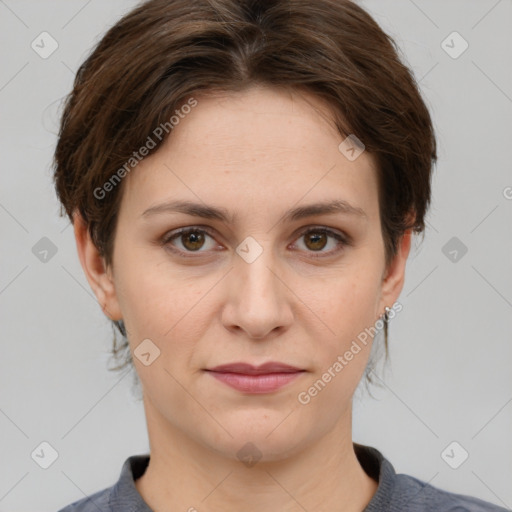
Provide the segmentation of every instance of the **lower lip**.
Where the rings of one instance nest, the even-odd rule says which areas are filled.
[[[286,385],[303,372],[276,373],[257,375],[252,375],[233,373],[208,371],[212,376],[237,390],[248,393],[266,393],[274,391]]]

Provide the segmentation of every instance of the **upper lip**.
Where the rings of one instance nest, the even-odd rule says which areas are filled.
[[[205,369],[208,371],[254,375],[276,373],[291,373],[305,370],[279,362],[270,362],[257,366],[242,362],[236,362]]]

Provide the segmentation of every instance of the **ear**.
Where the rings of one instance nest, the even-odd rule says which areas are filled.
[[[379,314],[383,314],[385,306],[391,307],[397,300],[403,288],[405,277],[406,262],[411,248],[412,230],[408,229],[404,233],[401,239],[395,256],[388,267],[384,272],[381,289],[381,301],[379,309]]]
[[[102,309],[107,316],[114,321],[121,320],[122,316],[117,297],[111,270],[105,266],[104,261],[91,239],[86,225],[79,212],[75,212],[73,216],[74,231],[78,255],[86,277]]]

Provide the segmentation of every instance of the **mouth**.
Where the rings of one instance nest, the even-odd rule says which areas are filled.
[[[277,373],[294,373],[306,370],[280,362],[270,362],[257,366],[248,363],[240,362],[236,362],[217,366],[212,368],[206,369],[206,371],[252,375],[265,375]]]
[[[278,362],[270,362],[259,366],[255,366],[248,363],[233,363],[222,365],[207,369],[205,371],[221,382],[239,391],[247,393],[269,393],[278,390],[296,378],[307,370]]]

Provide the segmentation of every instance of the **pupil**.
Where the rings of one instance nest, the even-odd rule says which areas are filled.
[[[192,250],[196,250],[199,249],[204,241],[204,235],[197,232],[193,232],[185,235],[185,240],[187,241],[184,245],[188,248]],[[189,245],[188,240],[191,240],[191,245],[190,243]]]
[[[313,244],[316,244],[320,239],[325,238],[325,234],[321,233],[322,234],[315,234],[309,235],[309,241],[313,241]],[[320,248],[319,246],[313,247],[313,249],[323,249],[321,248],[325,247],[325,239],[323,244],[322,242],[320,245]]]

